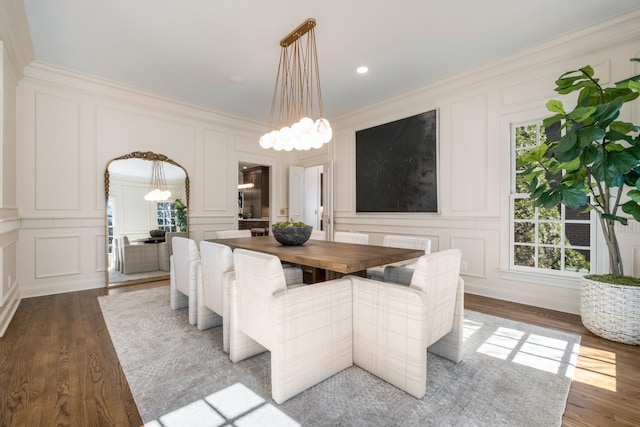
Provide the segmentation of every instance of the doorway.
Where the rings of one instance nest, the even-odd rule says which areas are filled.
[[[304,167],[290,166],[289,175],[289,218],[294,221],[300,221],[313,226],[315,230],[323,230],[327,240],[332,240],[333,210],[333,204],[332,163],[328,162],[323,164]]]
[[[270,228],[271,206],[271,167],[266,165],[239,161],[238,166],[238,229],[249,229],[253,230],[264,229],[264,234],[268,234]]]

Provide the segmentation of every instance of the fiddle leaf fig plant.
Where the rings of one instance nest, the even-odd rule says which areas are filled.
[[[187,231],[187,213],[186,211],[187,207],[179,197],[174,201],[174,205],[176,213],[176,224],[178,231],[183,232]]]
[[[535,207],[552,208],[562,203],[571,209],[578,209],[583,206],[595,210],[601,224],[608,250],[610,273],[617,277],[623,276],[624,272],[615,227],[616,222],[626,226],[630,217],[640,222],[640,126],[618,120],[623,106],[637,99],[640,95],[640,75],[620,82],[611,87],[602,87],[591,66],[563,73],[556,82],[555,91],[562,95],[578,92],[574,109],[567,109],[561,100],[551,100],[546,104],[547,109],[554,114],[543,121],[544,128],[559,124],[562,131],[558,137],[548,139],[529,151],[519,159],[525,178],[530,184],[529,193]],[[640,62],[637,57],[631,60]]]

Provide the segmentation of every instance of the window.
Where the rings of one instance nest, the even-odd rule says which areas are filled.
[[[164,231],[168,232],[172,232],[176,231],[176,214],[175,207],[173,202],[158,202],[157,205],[157,228]]]
[[[528,195],[528,184],[522,175],[524,168],[520,167],[518,161],[525,151],[558,134],[560,125],[545,129],[542,126],[542,121],[531,123],[513,125],[511,131],[512,147],[511,188],[510,203],[511,225],[510,241],[511,251],[511,268],[518,270],[532,270],[554,272],[568,272],[587,273],[591,271],[592,233],[593,229],[591,213],[583,209],[572,210],[563,205],[559,205],[552,209],[534,207]]]
[[[108,248],[107,250],[110,255],[112,251],[114,233],[114,204],[110,198],[107,204],[107,238]]]

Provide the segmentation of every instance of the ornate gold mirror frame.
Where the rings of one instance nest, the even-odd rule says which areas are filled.
[[[167,163],[180,168],[184,172],[185,178],[185,204],[187,208],[186,212],[187,216],[187,233],[189,228],[189,214],[190,180],[186,169],[181,165],[165,155],[156,153],[149,151],[144,152],[140,151],[136,151],[111,159],[107,164],[104,173],[105,195],[105,260],[106,282],[106,287],[110,287],[109,270],[109,219],[108,208],[110,189],[110,175],[109,168],[112,163],[119,160],[136,159],[151,161],[159,161]],[[123,285],[129,285],[165,279],[153,278],[148,279],[142,279],[123,282]]]

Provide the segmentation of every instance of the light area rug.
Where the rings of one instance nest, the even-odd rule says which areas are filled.
[[[580,336],[465,310],[465,358],[459,364],[428,354],[427,394],[421,399],[417,399],[355,366],[347,369],[277,406],[270,398],[270,353],[264,353],[236,364],[232,363],[222,349],[222,327],[201,331],[188,324],[186,309],[172,311],[169,306],[169,289],[165,286],[98,298],[109,332],[142,418],[147,422],[238,383],[242,384],[303,426],[560,426],[579,350]]]

